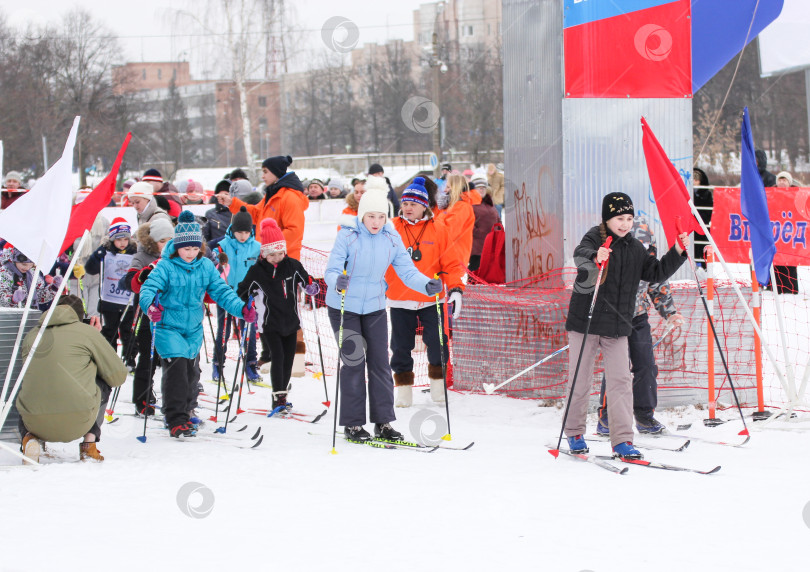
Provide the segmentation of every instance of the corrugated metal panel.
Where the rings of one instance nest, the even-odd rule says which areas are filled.
[[[0,308],[0,387],[4,381],[9,365],[12,351],[23,312],[21,309]],[[17,431],[18,414],[15,406],[0,431],[0,440],[9,441],[18,443],[20,438]],[[27,320],[25,333],[39,321],[40,311],[31,311]],[[11,382],[16,382],[17,374],[22,366],[21,354],[18,354],[12,374]]]
[[[641,116],[645,117],[673,163],[687,181],[691,180],[692,166],[692,99],[567,99],[562,102],[564,207],[565,217],[564,231],[566,265],[573,265],[573,250],[588,229],[601,221],[601,199],[609,192],[621,191],[633,198],[636,213],[646,215],[659,241],[659,252],[663,252],[664,236],[650,187],[642,145]],[[683,268],[675,278],[687,277],[687,269]]]
[[[507,281],[536,275],[563,264],[563,223],[562,147],[560,143],[563,128],[562,121],[562,3],[558,0],[503,0],[505,174],[506,178],[505,214],[509,237],[507,248]]]

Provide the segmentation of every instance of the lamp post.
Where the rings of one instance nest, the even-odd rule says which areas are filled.
[[[441,2],[436,4],[436,14],[434,20],[434,28],[432,36],[432,47],[429,58],[429,65],[431,69],[432,92],[431,99],[437,110],[438,114],[436,126],[432,132],[432,142],[433,152],[437,158],[437,162],[434,172],[434,176],[438,178],[441,174],[441,160],[442,156],[441,143],[441,127],[443,120],[441,112],[441,102],[440,73],[444,73],[448,70],[446,64],[441,60],[440,56],[438,35],[439,25],[439,19],[444,10],[444,3]]]

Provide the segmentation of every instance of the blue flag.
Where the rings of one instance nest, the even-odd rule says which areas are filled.
[[[764,186],[757,167],[754,144],[750,125],[748,107],[744,109],[741,131],[741,210],[743,215],[749,222],[749,233],[754,267],[758,282],[763,286],[768,284],[770,279],[770,270],[776,251],[776,247],[767,202]]]

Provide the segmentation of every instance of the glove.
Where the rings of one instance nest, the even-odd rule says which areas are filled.
[[[257,323],[257,311],[254,309],[252,300],[245,304],[242,313],[242,315],[245,321],[249,323]]]
[[[442,282],[438,279],[434,278],[429,280],[425,288],[428,296],[434,296],[438,294],[442,291]]]
[[[346,290],[349,284],[349,275],[342,274],[337,277],[336,283],[336,288],[338,291],[342,291]]]
[[[160,322],[162,319],[163,307],[159,304],[155,305],[154,303],[147,309],[147,315],[151,322],[156,323]]]
[[[450,294],[447,302],[453,305],[453,309],[452,318],[457,319],[461,313],[462,303],[462,295],[461,291],[454,289]]]
[[[58,290],[61,284],[63,279],[61,275],[58,275],[54,277],[49,275],[44,276],[44,280],[54,292]]]
[[[154,269],[156,262],[154,262],[142,268],[137,274],[136,277],[139,283],[143,284],[147,279],[150,272]]]
[[[82,278],[86,273],[85,269],[83,265],[78,263],[74,265],[73,272],[74,277],[78,280],[81,280]]]
[[[315,296],[320,292],[320,288],[318,284],[314,282],[308,284],[304,289],[306,293],[310,296]]]
[[[13,292],[11,299],[13,304],[18,304],[26,299],[26,292],[21,287]]]
[[[99,262],[103,260],[105,258],[106,254],[106,249],[103,247],[99,247],[93,254],[92,256],[98,260]]]

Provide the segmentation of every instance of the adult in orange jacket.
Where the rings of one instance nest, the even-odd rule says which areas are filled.
[[[288,256],[300,260],[305,221],[304,211],[309,207],[309,199],[304,193],[304,186],[294,171],[286,172],[293,159],[289,156],[277,156],[266,159],[262,164],[262,178],[265,183],[265,197],[257,205],[250,205],[237,198],[231,197],[226,198],[223,204],[234,214],[239,213],[240,207],[245,206],[258,229],[265,218],[273,218],[281,230],[287,245]]]
[[[423,328],[422,338],[427,349],[428,359],[428,373],[431,383],[431,398],[436,402],[444,402],[444,390],[438,316],[435,306],[435,299],[406,287],[390,266],[385,277],[388,288],[386,294],[391,320],[391,367],[394,374],[396,393],[395,406],[400,407],[410,407],[413,400],[412,389],[414,380],[412,352],[414,348],[417,325],[421,324]],[[423,274],[432,277],[438,273],[449,292],[448,302],[454,305],[453,318],[457,317],[461,310],[461,302],[464,286],[462,279],[465,269],[451,247],[448,228],[434,219],[429,204],[429,196],[422,177],[416,177],[404,191],[401,200],[400,216],[392,221],[416,267]],[[446,337],[444,343],[444,361],[448,359]]]
[[[448,227],[451,245],[455,251],[455,255],[466,268],[469,264],[472,248],[475,217],[469,190],[469,186],[464,176],[453,174],[448,177],[446,186],[448,190],[448,206],[436,220]]]

